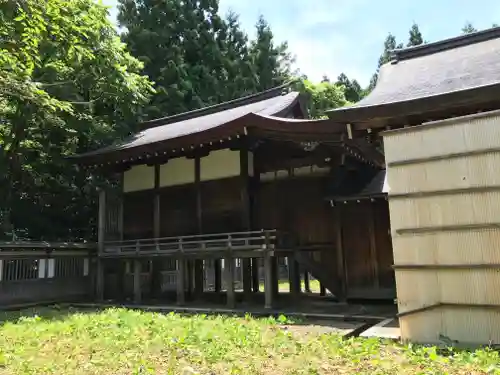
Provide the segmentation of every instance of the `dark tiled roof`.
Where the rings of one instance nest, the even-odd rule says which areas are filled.
[[[148,128],[139,132],[123,142],[83,154],[74,157],[78,159],[84,159],[117,152],[142,152],[144,147],[179,138],[195,135],[217,129],[226,124],[231,123],[250,114],[255,114],[263,116],[286,116],[299,102],[300,93],[296,92],[284,93],[282,85],[281,87],[248,97],[211,107],[152,121],[145,124]]]
[[[362,197],[367,196],[381,195],[389,193],[389,187],[386,180],[386,170],[380,170],[375,176],[362,190],[362,191],[357,194]]]
[[[239,98],[218,104],[170,116],[146,121],[140,125],[144,128],[150,128],[182,121],[215,113],[238,107],[245,106],[281,95],[289,92],[289,88],[293,82],[293,81],[277,87],[269,89],[265,91]]]
[[[377,84],[375,88],[368,96],[352,106],[336,109],[329,112],[329,116],[334,120],[340,120],[342,113],[405,102],[415,102],[421,99],[476,89],[500,84],[500,28],[493,28],[484,31],[393,52],[393,60],[381,67]],[[364,111],[367,117],[369,112]]]
[[[333,196],[328,197],[327,200],[338,201],[343,201],[376,197],[384,196],[389,193],[389,186],[387,185],[386,174],[386,170],[381,170],[373,176],[367,184],[366,182],[361,186],[356,189],[355,187],[351,186],[349,190],[348,194],[342,194],[342,192],[338,192]]]

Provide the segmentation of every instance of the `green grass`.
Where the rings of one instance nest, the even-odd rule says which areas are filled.
[[[189,317],[175,314],[161,314],[119,309],[111,309],[100,312],[85,312],[51,309],[34,310],[34,316],[18,318],[19,314],[10,314],[0,328],[0,374],[201,374],[448,374],[478,374],[495,373],[499,367],[499,355],[490,349],[473,352],[450,352],[446,355],[440,355],[436,348],[409,347],[373,339],[355,339],[343,340],[336,334],[303,333],[308,330],[283,329],[282,323],[294,324],[284,318],[276,320],[197,315]]]

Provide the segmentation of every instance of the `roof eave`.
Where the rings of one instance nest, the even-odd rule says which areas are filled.
[[[377,119],[385,119],[408,116],[413,114],[417,114],[466,105],[476,104],[491,101],[491,99],[500,94],[500,81],[489,85],[481,86],[468,89],[451,92],[404,101],[385,103],[367,106],[357,106],[345,107],[326,111],[329,118],[336,122],[343,123],[366,122],[372,122]]]
[[[315,140],[326,137],[337,140],[346,129],[343,125],[333,123],[330,119],[316,120],[309,120],[291,119],[250,113],[237,119],[208,130],[162,141],[105,153],[88,153],[72,158],[81,165],[97,165],[141,162],[149,162],[159,157],[165,158],[166,156],[175,157],[191,153],[200,148],[210,148],[233,139],[247,136],[249,133],[264,137],[270,134],[277,138],[287,140],[291,139],[310,140]]]

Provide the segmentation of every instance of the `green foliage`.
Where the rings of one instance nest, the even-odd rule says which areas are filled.
[[[306,80],[300,82],[297,88],[306,98],[308,106],[308,111],[311,118],[326,118],[325,111],[327,110],[345,106],[348,102],[345,96],[345,87],[340,85],[334,84],[326,81],[316,84],[310,81]]]
[[[337,79],[336,86],[343,86],[345,91],[345,99],[349,102],[355,103],[359,101],[363,96],[363,90],[357,80],[351,80],[342,72]]]
[[[461,28],[462,34],[468,34],[473,33],[478,31],[477,29],[473,27],[473,26],[470,22],[466,22],[462,29]]]
[[[389,341],[356,338],[344,339],[335,331],[334,322],[318,331],[304,321],[297,324],[284,317],[273,319],[261,319],[198,315],[186,316],[145,312],[122,309],[110,309],[100,312],[70,310],[35,309],[18,313],[7,313],[7,320],[0,327],[0,374],[143,374],[317,374],[457,374],[461,375],[499,373],[499,356],[496,351],[485,349],[473,351],[442,351],[435,347],[405,346]]]
[[[256,25],[256,38],[251,44],[250,50],[254,67],[258,82],[257,83],[256,91],[263,91],[281,85],[291,77],[291,65],[294,59],[288,51],[288,45],[286,42],[276,46],[274,43],[274,36],[269,25],[261,15]]]
[[[172,0],[159,2],[154,0],[119,0],[119,23],[125,30],[122,36],[132,54],[145,63],[145,71],[156,84],[156,94],[147,110],[149,117],[155,118],[183,112],[241,97],[279,85],[289,78],[292,59],[285,44],[275,45],[273,34],[267,22],[261,16],[256,26],[256,36],[254,41],[250,42],[247,35],[240,27],[238,16],[233,12],[224,17],[219,16],[218,0],[188,1]]]
[[[141,63],[126,52],[107,16],[107,9],[91,0],[60,0],[28,1],[19,0],[0,3],[0,95],[0,192],[0,203],[3,232],[23,231],[27,236],[40,239],[89,237],[95,207],[91,204],[95,184],[88,180],[86,175],[67,162],[65,156],[100,146],[129,133],[152,89],[147,77],[140,75]]]
[[[424,42],[422,35],[417,24],[415,23],[414,23],[411,28],[409,32],[409,40],[407,46],[408,47],[417,46],[423,44]]]

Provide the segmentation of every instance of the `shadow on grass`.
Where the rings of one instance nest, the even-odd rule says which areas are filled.
[[[98,311],[101,309],[93,308],[83,309],[75,308],[65,305],[64,306],[55,304],[56,305],[40,306],[25,308],[18,310],[4,311],[0,311],[0,326],[8,322],[15,323],[27,318],[33,318],[37,317],[42,320],[51,321],[61,321],[65,320],[70,316],[76,313],[85,313],[90,314]]]

